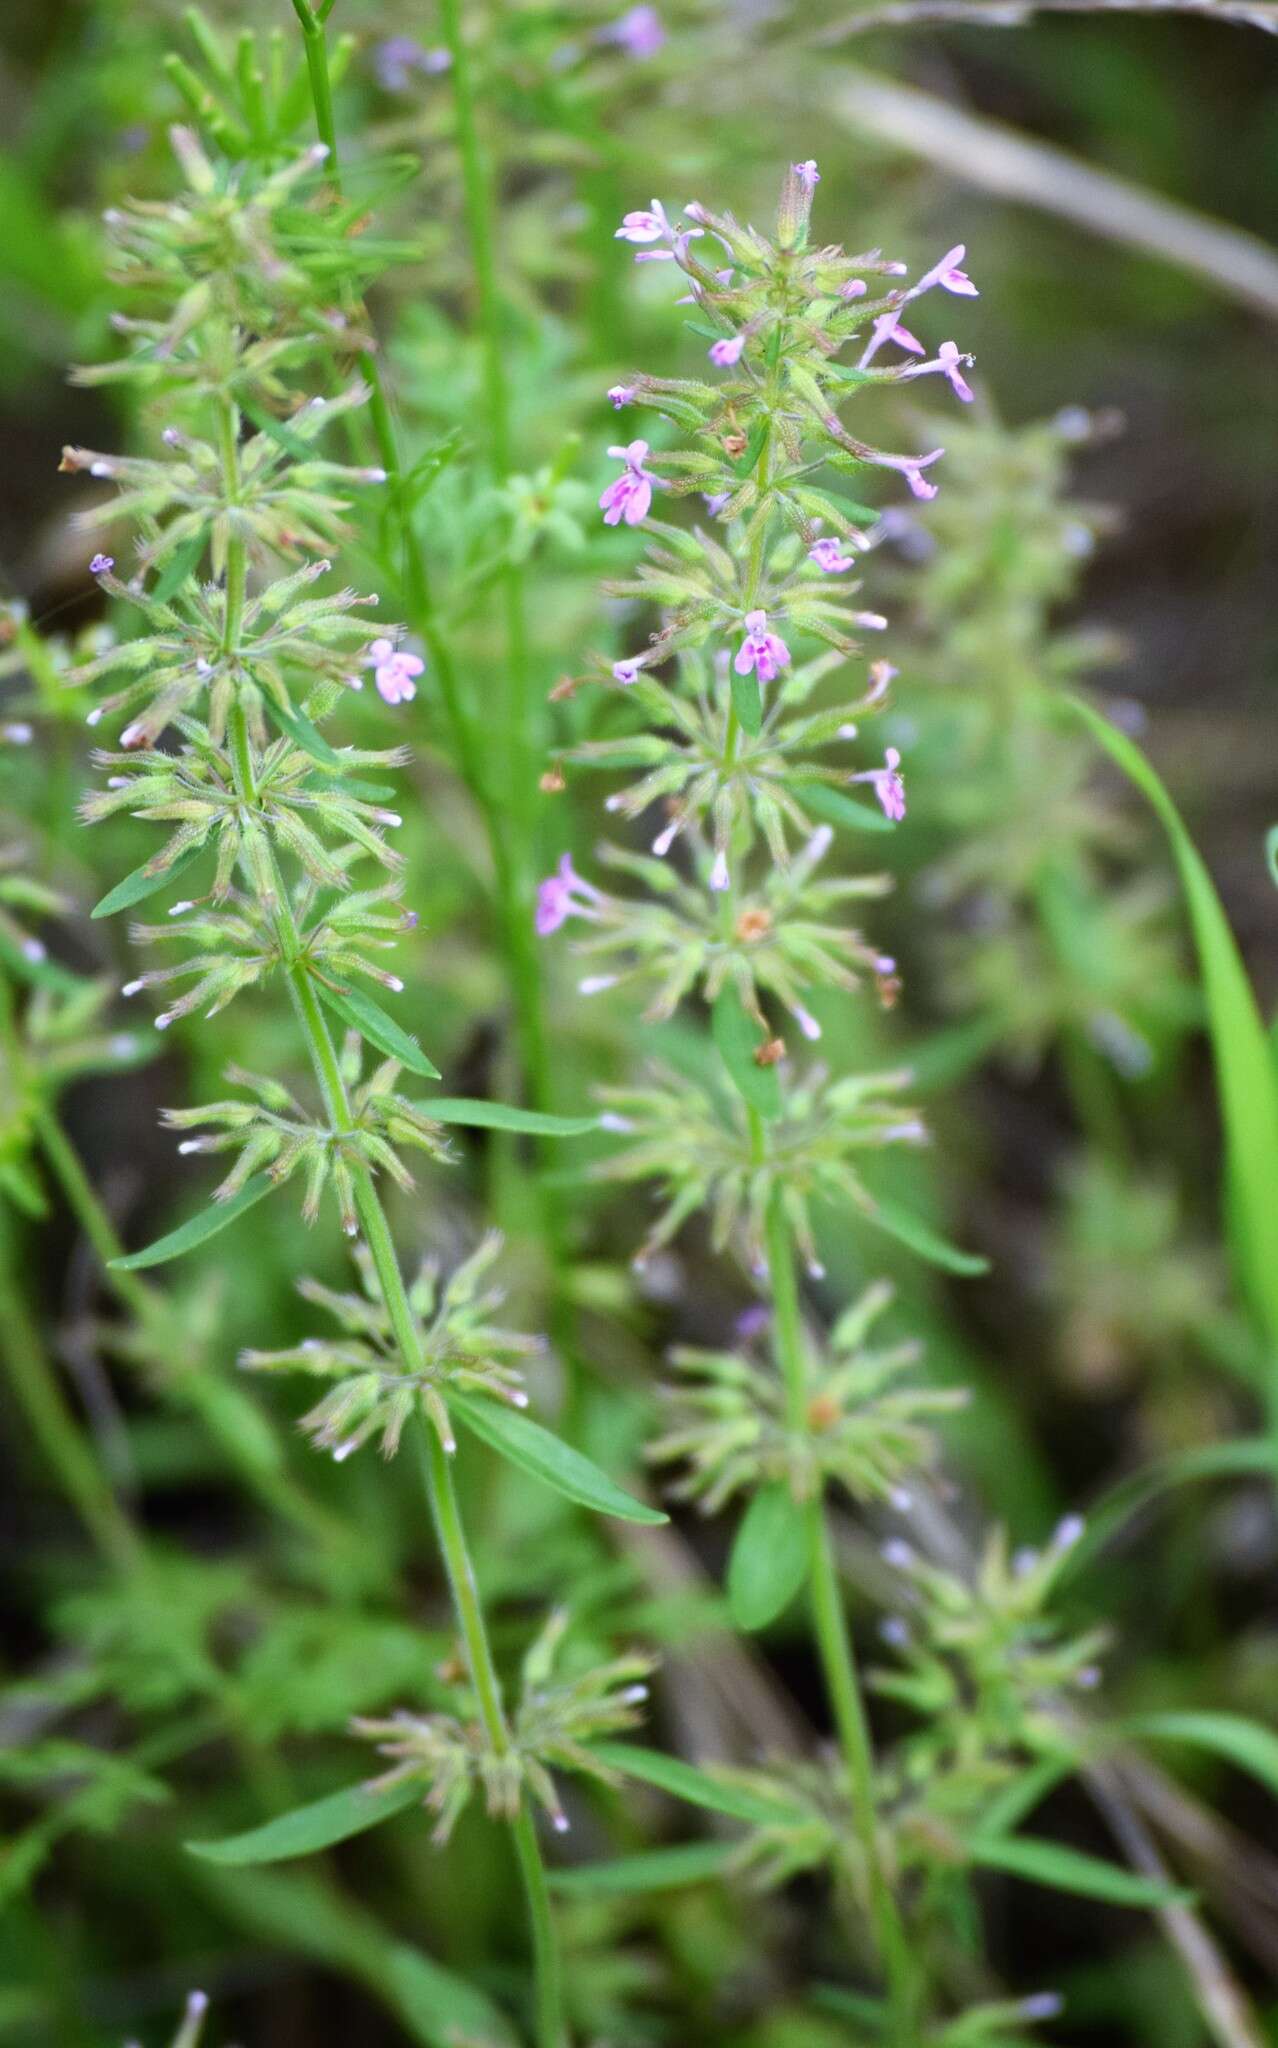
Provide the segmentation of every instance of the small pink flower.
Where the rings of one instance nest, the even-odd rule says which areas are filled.
[[[703,494],[704,501],[711,516],[717,518],[721,513],[733,495],[730,490],[718,493],[710,494]]]
[[[538,886],[535,919],[536,934],[542,937],[554,932],[574,914],[594,919],[597,914],[595,906],[603,901],[602,894],[576,873],[569,854],[561,856],[557,871]]]
[[[387,704],[394,705],[412,700],[416,694],[415,680],[424,670],[424,661],[413,653],[397,651],[389,638],[379,638],[370,645],[367,660],[374,670],[374,680],[379,694]]]
[[[790,661],[788,646],[777,636],[769,630],[766,611],[760,609],[749,612],[745,618],[746,636],[732,663],[737,674],[746,675],[753,669],[761,683],[771,682]]]
[[[938,360],[945,375],[959,399],[965,402],[972,401],[974,394],[961,373],[960,365],[972,359],[960,353],[954,341],[948,340],[941,343],[938,353]]]
[[[615,410],[619,410],[633,403],[637,394],[635,387],[618,384],[609,388],[606,395]]]
[[[878,466],[895,470],[904,475],[911,491],[917,498],[930,499],[936,496],[938,487],[923,477],[922,471],[944,455],[944,450],[939,448],[921,457],[901,456],[879,452],[865,458]]]
[[[654,198],[650,210],[632,210],[624,215],[621,226],[615,232],[614,238],[623,239],[635,244],[649,244],[671,237],[673,232],[670,222],[660,201]]]
[[[868,367],[880,348],[890,340],[911,354],[925,356],[926,350],[923,344],[900,323],[900,306],[890,309],[875,320],[872,327],[870,339],[861,357],[859,367]]]
[[[89,565],[89,570],[92,575],[97,576],[109,573],[114,567],[114,559],[105,553],[96,553],[92,558]]]
[[[851,300],[865,295],[868,288],[866,280],[859,278],[853,278],[844,284],[840,289],[840,296],[846,300]]]
[[[642,662],[637,658],[627,658],[613,664],[611,673],[615,681],[623,687],[630,687],[636,683],[642,670]]]
[[[667,40],[665,27],[655,7],[648,5],[631,6],[616,22],[598,31],[598,41],[614,44],[634,60],[643,61],[656,55]]]
[[[811,158],[802,162],[793,164],[792,169],[808,192],[814,192],[816,184],[820,182],[820,175],[816,161]]]
[[[854,557],[843,553],[842,544],[837,538],[827,537],[818,540],[808,551],[809,558],[825,573],[841,573],[855,567]]]
[[[709,360],[717,367],[729,367],[737,363],[745,346],[743,335],[717,340],[713,343],[708,351]]]
[[[882,768],[860,772],[849,778],[853,782],[870,782],[887,819],[897,822],[906,816],[906,803],[904,782],[900,772],[900,753],[895,747],[885,749],[885,764]]]
[[[644,460],[650,449],[646,440],[638,439],[625,446],[613,446],[608,451],[609,455],[624,462],[625,466],[622,475],[607,487],[599,499],[605,524],[613,526],[623,521],[630,526],[638,525],[647,515],[652,499],[652,486],[656,480],[644,466]]]
[[[968,276],[958,267],[965,255],[965,245],[959,244],[947,252],[911,289],[910,296],[916,296],[938,285],[956,295],[967,296],[979,296],[979,292]]]

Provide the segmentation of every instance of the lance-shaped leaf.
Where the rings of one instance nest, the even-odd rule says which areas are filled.
[[[348,1026],[356,1030],[366,1041],[397,1060],[408,1069],[428,1079],[440,1079],[439,1070],[422,1050],[417,1040],[404,1030],[400,1024],[362,990],[353,988],[338,991],[317,980],[315,986],[323,1003]]]
[[[783,1481],[762,1487],[752,1498],[736,1532],[728,1565],[727,1590],[730,1609],[737,1626],[749,1632],[764,1628],[789,1605],[805,1581],[811,1554],[805,1513]]]
[[[473,1098],[437,1098],[421,1103],[424,1113],[441,1122],[536,1135],[559,1136],[580,1135],[599,1128],[599,1120],[597,1116],[568,1117]]]
[[[774,1800],[753,1789],[719,1781],[709,1773],[678,1758],[638,1745],[615,1742],[591,1744],[591,1754],[609,1767],[653,1785],[690,1804],[759,1825],[802,1822],[805,1817],[798,1808],[788,1805],[779,1794]]]
[[[190,1852],[212,1862],[235,1865],[277,1863],[315,1853],[362,1832],[422,1801],[422,1785],[409,1782],[374,1792],[361,1782],[278,1816],[260,1826],[235,1835],[213,1840],[188,1842],[185,1846]]]
[[[263,1172],[253,1176],[239,1192],[224,1202],[213,1204],[170,1233],[140,1251],[109,1261],[114,1270],[133,1271],[168,1262],[196,1248],[222,1231],[270,1192],[274,1183],[269,1173]]]
[[[874,1195],[866,1213],[867,1219],[904,1243],[919,1256],[946,1271],[970,1277],[989,1271],[989,1261],[981,1256],[966,1252],[950,1244],[914,1213],[886,1196]]]
[[[550,1872],[550,1883],[555,1890],[569,1896],[623,1895],[676,1888],[721,1876],[734,1852],[731,1843],[701,1842],[646,1852],[610,1861],[587,1864]]]
[[[530,1418],[501,1403],[449,1389],[448,1408],[494,1450],[564,1496],[595,1511],[629,1521],[655,1525],[668,1521],[668,1517],[627,1493],[589,1459]]]
[[[748,1015],[736,986],[727,983],[717,997],[712,1010],[712,1032],[716,1046],[731,1079],[746,1102],[764,1117],[775,1119],[781,1114],[781,1098],[778,1077],[774,1066],[760,1066],[754,1056],[765,1041],[758,1024]]]
[[[1238,1714],[1206,1710],[1175,1710],[1142,1714],[1122,1720],[1115,1732],[1127,1739],[1180,1741],[1207,1750],[1263,1783],[1271,1793],[1278,1797],[1278,1733]]]
[[[205,849],[202,843],[185,848],[171,863],[157,871],[152,871],[149,863],[138,868],[123,879],[94,906],[90,916],[95,919],[104,918],[136,904],[162,889],[199,858]]]
[[[1052,1889],[1066,1891],[1125,1908],[1159,1908],[1192,1903],[1193,1894],[1149,1879],[1107,1861],[1037,1837],[1020,1836],[995,1839],[977,1835],[966,1843],[969,1860],[976,1865]]]

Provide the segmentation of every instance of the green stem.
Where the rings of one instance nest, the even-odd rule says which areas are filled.
[[[503,722],[506,736],[506,799],[513,852],[512,892],[505,903],[507,948],[511,967],[520,1056],[532,1101],[544,1109],[551,1101],[552,1077],[532,919],[532,892],[536,866],[535,766],[540,735],[533,695],[523,576],[519,565],[510,563],[503,572],[507,649]],[[494,203],[490,176],[479,132],[469,47],[463,32],[461,0],[440,0],[440,28],[452,60],[450,70],[467,229],[476,291],[491,465],[496,481],[504,481],[511,471],[511,404],[505,365],[509,339],[498,282]]]
[[[487,1739],[498,1755],[510,1753],[511,1740],[448,1455],[433,1428],[421,1422],[426,1491]],[[288,894],[272,848],[276,929],[292,998],[333,1133],[347,1137],[356,1127],[332,1035],[299,951],[299,937]],[[535,1832],[524,1801],[520,1803],[524,1828],[515,1827],[515,1845],[526,1892],[533,1942],[540,2048],[566,2048],[557,1954],[548,1925],[548,1891]],[[409,1373],[424,1375],[426,1363],[386,1217],[368,1165],[359,1160],[352,1164],[356,1206],[404,1368]],[[257,803],[257,785],[244,705],[237,697],[230,716],[231,750],[237,796],[247,810]],[[227,466],[227,501],[233,502],[238,480],[238,466]],[[232,539],[229,555],[244,547],[241,540]],[[228,557],[228,590],[233,565]]]
[[[55,1369],[43,1347],[16,1276],[13,1241],[0,1218],[0,1349],[12,1384],[32,1432],[61,1487],[105,1560],[121,1571],[135,1571],[145,1555],[140,1538],[99,1467],[64,1396]]]
[[[822,1496],[807,1504],[810,1597],[814,1631],[839,1744],[848,1773],[854,1822],[864,1861],[870,1906],[894,2020],[893,2048],[912,2048],[917,2039],[918,2009],[916,1974],[899,1909],[884,1867],[874,1792],[874,1755]],[[767,1246],[774,1316],[776,1354],[785,1390],[787,1427],[795,1432],[807,1434],[807,1370],[792,1243],[779,1191],[774,1191],[767,1214]]]

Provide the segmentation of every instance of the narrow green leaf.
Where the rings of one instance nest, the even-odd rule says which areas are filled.
[[[779,1482],[761,1488],[752,1498],[736,1531],[727,1572],[727,1591],[730,1610],[735,1624],[746,1632],[763,1629],[787,1607],[805,1581],[809,1562],[808,1532],[804,1514],[785,1483]]]
[[[737,674],[734,666],[730,673],[732,702],[741,726],[750,737],[757,737],[761,731],[762,721],[762,700],[757,675],[753,670],[744,675]]]
[[[151,874],[145,864],[132,872],[107,893],[93,908],[90,916],[95,919],[103,918],[130,907],[162,889],[198,859],[205,849],[203,844],[189,847],[163,870]]]
[[[722,1874],[733,1853],[733,1845],[719,1842],[698,1842],[642,1853],[610,1861],[592,1863],[550,1872],[550,1884],[559,1893],[571,1896],[621,1895],[674,1888],[709,1880]]]
[[[174,552],[148,595],[155,603],[166,604],[189,578],[197,571],[206,548],[207,536],[202,532],[190,539]]]
[[[1278,1734],[1246,1717],[1224,1712],[1193,1710],[1169,1710],[1124,1718],[1115,1732],[1125,1738],[1141,1740],[1164,1739],[1184,1742],[1209,1750],[1263,1783],[1273,1795],[1278,1796]]]
[[[301,436],[295,433],[241,391],[237,392],[238,407],[256,428],[297,460],[309,463],[316,459],[316,448]]]
[[[296,706],[284,707],[271,696],[267,696],[265,701],[270,715],[282,732],[319,763],[331,769],[340,770],[343,765],[342,757],[323,736],[311,720]]]
[[[1224,1131],[1233,1235],[1242,1284],[1273,1347],[1278,1350],[1278,1078],[1251,985],[1214,885],[1164,785],[1138,748],[1085,701],[1069,696],[1062,701],[1148,799],[1168,834],[1189,910],[1203,980]]]
[[[402,1945],[394,1947],[387,1956],[386,1989],[418,2039],[429,2041],[433,2048],[456,2048],[460,2040],[482,2044],[482,2048],[517,2048],[517,2038],[506,2016],[474,1984],[452,1972],[418,1950]]]
[[[749,477],[755,468],[768,437],[770,429],[770,420],[765,417],[758,421],[750,436],[746,447],[741,456],[732,464],[735,475],[742,479]]]
[[[1128,1908],[1159,1907],[1192,1903],[1192,1893],[1163,1885],[1099,1858],[1035,1837],[986,1838],[978,1836],[966,1843],[969,1859],[973,1864],[1030,1882]]]
[[[736,986],[729,983],[720,991],[712,1009],[712,1032],[715,1044],[732,1081],[746,1102],[767,1119],[776,1119],[781,1113],[780,1086],[775,1066],[759,1066],[754,1053],[766,1042],[758,1024],[748,1015]]]
[[[985,1804],[979,1827],[979,1838],[986,1840],[1013,1834],[1057,1785],[1077,1768],[1077,1759],[1069,1755],[1052,1755],[1024,1770]]]
[[[312,1854],[364,1831],[423,1800],[423,1785],[411,1781],[374,1793],[360,1783],[280,1815],[258,1827],[230,1837],[184,1844],[190,1853],[219,1864],[269,1864]]]
[[[626,1520],[653,1525],[667,1522],[667,1515],[642,1503],[621,1488],[592,1461],[527,1416],[498,1401],[449,1390],[449,1407],[477,1436],[509,1460],[566,1497],[597,1512]]]
[[[639,1745],[609,1742],[592,1744],[590,1753],[611,1768],[653,1785],[690,1804],[762,1826],[801,1819],[798,1810],[787,1805],[781,1798],[771,1799],[749,1789],[719,1781],[705,1771],[686,1762]]]
[[[274,1185],[269,1173],[263,1172],[252,1177],[237,1194],[200,1212],[184,1224],[140,1251],[109,1261],[114,1270],[133,1271],[164,1263],[181,1256],[218,1234],[269,1193]]]
[[[441,1122],[529,1134],[555,1136],[573,1136],[599,1129],[598,1116],[566,1117],[478,1099],[441,1097],[425,1101],[421,1106],[427,1115]]]
[[[422,1050],[417,1040],[408,1033],[364,991],[352,988],[339,992],[316,980],[314,984],[323,1003],[345,1023],[382,1052],[398,1060],[408,1069],[426,1078],[440,1079],[439,1070]]]
[[[825,782],[796,784],[795,791],[802,806],[827,822],[846,829],[873,833],[890,832],[895,829],[894,822],[881,810],[859,801]]]
[[[981,1256],[968,1253],[952,1245],[912,1212],[887,1197],[875,1195],[872,1199],[872,1207],[865,1212],[868,1220],[900,1240],[921,1257],[942,1269],[958,1275],[975,1276],[989,1271],[989,1261]]]
[[[1266,1438],[1254,1437],[1198,1446],[1172,1453],[1125,1477],[1089,1511],[1083,1535],[1062,1560],[1058,1571],[1062,1579],[1090,1563],[1126,1521],[1159,1496],[1183,1484],[1243,1474],[1272,1474],[1274,1467],[1274,1447]]]

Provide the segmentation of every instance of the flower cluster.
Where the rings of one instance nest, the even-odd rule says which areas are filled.
[[[740,1491],[783,1480],[796,1500],[814,1499],[830,1481],[842,1485],[858,1501],[882,1500],[908,1507],[907,1479],[936,1456],[927,1420],[964,1404],[963,1391],[896,1384],[919,1359],[920,1347],[911,1340],[876,1350],[866,1340],[893,1297],[891,1289],[879,1282],[839,1318],[828,1336],[828,1356],[809,1377],[803,1429],[794,1429],[787,1415],[785,1390],[773,1369],[742,1350],[724,1353],[680,1346],[670,1356],[681,1380],[665,1390],[666,1427],[647,1450],[652,1462],[684,1464],[688,1470],[673,1491],[697,1502],[705,1514],[716,1513]]]
[[[299,1422],[316,1446],[341,1462],[371,1438],[377,1438],[384,1457],[395,1455],[406,1423],[419,1406],[449,1453],[456,1447],[446,1401],[449,1388],[492,1396],[520,1409],[527,1405],[518,1362],[543,1350],[540,1338],[496,1327],[490,1319],[504,1299],[501,1291],[480,1284],[501,1249],[501,1236],[493,1232],[441,1283],[438,1265],[424,1260],[407,1294],[417,1327],[423,1369],[407,1373],[399,1355],[395,1333],[366,1249],[356,1252],[362,1294],[339,1293],[310,1278],[299,1283],[299,1293],[332,1316],[342,1334],[331,1339],[308,1338],[286,1351],[245,1350],[240,1365],[255,1371],[293,1371],[333,1381],[332,1389]]]
[[[495,1750],[481,1721],[459,1711],[418,1715],[401,1711],[386,1719],[357,1718],[353,1731],[374,1742],[393,1767],[371,1782],[371,1791],[420,1780],[427,1808],[437,1816],[434,1839],[443,1844],[477,1788],[482,1790],[489,1813],[512,1819],[526,1788],[561,1833],[569,1824],[551,1774],[552,1768],[582,1774],[608,1784],[617,1783],[617,1772],[590,1750],[591,1742],[634,1726],[647,1699],[651,1659],[629,1654],[581,1671],[558,1675],[553,1667],[569,1622],[566,1610],[555,1611],[524,1657],[521,1694],[512,1722],[509,1746]]]

